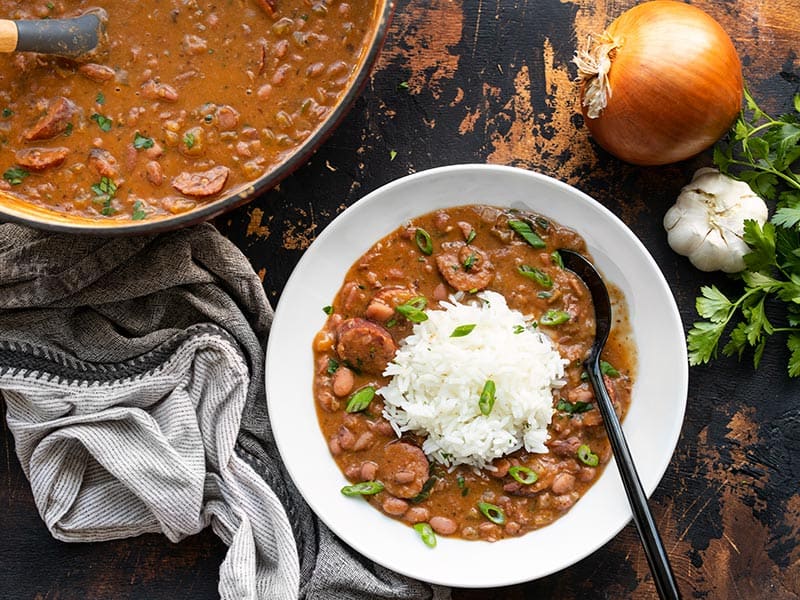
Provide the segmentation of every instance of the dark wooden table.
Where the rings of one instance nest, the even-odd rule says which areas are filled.
[[[619,215],[645,243],[672,286],[686,329],[695,318],[694,301],[701,284],[726,284],[725,277],[700,273],[669,249],[660,221],[696,168],[710,164],[709,154],[678,164],[657,168],[637,168],[618,161],[593,146],[578,114],[572,57],[577,43],[637,2],[623,0],[400,0],[383,55],[368,85],[344,123],[310,161],[276,189],[216,221],[217,226],[241,247],[263,279],[269,298],[275,303],[295,263],[317,234],[343,209],[380,185],[411,172],[451,163],[482,162],[515,165],[553,175],[587,192]],[[786,353],[781,339],[770,342],[757,372],[747,360],[719,359],[708,367],[691,368],[688,404],[682,435],[671,464],[650,502],[685,598],[800,598],[800,383],[785,376]],[[226,548],[209,530],[175,546],[157,534],[105,544],[67,544],[52,540],[38,515],[6,429],[0,469],[0,599],[215,599],[218,569]],[[800,87],[800,0],[693,0],[725,26],[740,53],[748,86],[766,110],[779,114],[790,109],[792,96]],[[454,598],[654,598],[655,590],[633,526],[629,525],[614,539],[580,563],[541,580],[501,590],[455,590]]]

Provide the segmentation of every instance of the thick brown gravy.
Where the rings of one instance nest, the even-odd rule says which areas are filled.
[[[227,0],[216,2],[189,0],[86,0],[38,2],[0,1],[0,14],[10,20],[73,17],[97,7],[108,12],[108,42],[90,63],[26,53],[5,56],[0,67],[0,189],[29,203],[66,213],[95,219],[140,220],[181,213],[245,187],[276,167],[318,128],[341,98],[356,71],[377,17],[375,0]]]
[[[363,496],[376,508],[391,517],[412,524],[427,523],[437,534],[492,541],[522,534],[548,524],[566,512],[597,479],[612,455],[603,424],[581,364],[594,336],[594,315],[588,291],[572,273],[560,267],[556,250],[566,247],[586,254],[585,242],[578,234],[540,216],[484,206],[463,206],[422,215],[382,239],[353,264],[332,304],[326,324],[314,340],[315,362],[314,392],[321,430],[339,467],[351,482],[381,491]],[[363,410],[348,412],[355,394],[369,386],[378,389],[389,383],[382,373],[400,343],[414,327],[400,306],[424,296],[427,310],[434,310],[453,293],[462,292],[464,301],[483,288],[503,294],[510,308],[533,316],[539,328],[550,336],[563,358],[569,359],[564,387],[553,394],[554,414],[549,428],[548,453],[528,453],[524,448],[493,462],[494,470],[460,466],[450,470],[424,456],[419,435],[405,434],[400,439],[383,415],[382,396],[375,394]],[[619,416],[627,413],[635,367],[635,352],[629,335],[624,299],[615,294],[615,326],[603,357],[607,366],[605,379]],[[524,222],[543,244],[534,248],[512,225]],[[545,284],[519,273],[522,264],[544,275]]]

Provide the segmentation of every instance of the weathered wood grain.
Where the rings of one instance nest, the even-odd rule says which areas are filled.
[[[577,45],[633,4],[632,0],[400,0],[384,52],[366,90],[340,128],[305,166],[275,190],[217,221],[217,226],[246,252],[274,302],[303,251],[339,212],[376,187],[408,173],[449,163],[488,162],[521,166],[553,175],[589,193],[619,215],[645,243],[670,283],[687,330],[694,318],[694,299],[701,285],[714,283],[726,289],[732,285],[725,277],[699,273],[668,248],[661,224],[664,213],[695,168],[709,164],[709,155],[661,168],[639,168],[621,163],[593,145],[579,115],[572,57]],[[768,600],[800,598],[800,384],[785,377],[786,352],[779,343],[770,343],[758,370],[729,358],[691,370],[688,406],[682,435],[672,462],[651,501],[685,598]],[[158,535],[97,545],[67,545],[52,540],[41,523],[13,451],[13,442],[5,430],[0,469],[0,598],[215,598],[216,572],[225,548],[208,532],[174,546]],[[725,26],[741,56],[748,85],[765,109],[777,113],[789,109],[792,95],[800,89],[800,0],[692,0]],[[604,547],[571,568],[538,581],[501,590],[456,590],[456,600],[546,598],[656,598],[655,590],[633,526],[628,526]]]

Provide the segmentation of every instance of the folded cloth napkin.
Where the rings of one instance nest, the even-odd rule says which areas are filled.
[[[284,470],[270,431],[264,392],[264,349],[273,313],[259,279],[242,253],[209,224],[158,235],[113,239],[45,233],[12,224],[0,225],[0,393],[6,401],[8,424],[40,514],[54,537],[71,542],[107,540],[160,531],[175,542],[209,525],[230,548],[220,568],[219,592],[223,599],[266,599],[449,598],[449,590],[422,584],[367,561],[342,544],[309,510]]]

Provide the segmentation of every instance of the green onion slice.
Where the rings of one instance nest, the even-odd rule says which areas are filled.
[[[416,323],[422,322],[428,319],[428,315],[423,311],[427,304],[426,298],[419,296],[397,306],[395,310],[410,321]]]
[[[527,222],[520,220],[509,220],[508,223],[509,227],[517,233],[530,245],[535,248],[544,248],[546,245],[540,236],[533,231],[531,227]]]
[[[433,251],[433,246],[431,237],[429,233],[425,230],[421,228],[417,228],[415,232],[415,241],[421,252],[426,255],[431,255]]]
[[[477,261],[478,258],[476,254],[472,253],[464,260],[463,265],[462,265],[465,271],[470,271]]]
[[[322,308],[322,309],[325,314],[330,315],[333,313],[333,308],[331,305],[327,305]]]
[[[479,404],[480,411],[484,416],[488,416],[491,412],[495,402],[495,396],[496,388],[495,383],[491,380],[487,380],[480,395]]]
[[[539,321],[540,324],[547,326],[551,326],[563,324],[570,320],[570,316],[568,312],[553,309],[549,309],[542,316]]]
[[[466,244],[469,245],[475,238],[477,234],[475,230],[471,229],[466,239]]]
[[[538,474],[530,468],[523,466],[511,466],[508,471],[509,475],[518,482],[524,485],[530,485],[534,483],[538,480]]]
[[[460,325],[455,328],[449,337],[463,337],[467,335],[473,331],[477,324],[463,324],[465,325]]]
[[[477,506],[481,513],[492,522],[498,525],[503,525],[506,521],[506,517],[504,511],[496,505],[484,502],[478,502]]]
[[[564,265],[563,260],[559,252],[556,250],[551,253],[551,258],[554,264],[560,268],[564,269]]]
[[[352,485],[344,486],[341,490],[342,494],[349,497],[358,496],[374,495],[380,492],[384,489],[384,485],[379,481],[365,481]]]
[[[431,526],[427,523],[418,523],[413,526],[414,529],[420,536],[425,545],[433,549],[437,544],[437,540],[436,535],[433,530]]]
[[[599,459],[597,454],[592,453],[590,448],[587,444],[582,444],[577,450],[577,456],[579,460],[588,466],[594,467],[599,464]]]
[[[326,371],[328,375],[333,375],[338,369],[340,365],[336,359],[329,357]]]
[[[352,394],[345,409],[346,413],[353,413],[363,411],[370,403],[374,397],[375,393],[375,388],[371,386],[366,386],[361,388]]]
[[[420,493],[415,496],[409,500],[412,503],[417,503],[421,502],[425,500],[429,497],[432,490],[438,479],[436,476],[430,476],[425,482],[422,487]]]
[[[593,403],[589,402],[578,401],[574,403],[571,403],[561,398],[557,404],[556,409],[570,414],[579,414],[593,409]]]
[[[515,334],[519,334],[525,331],[525,327],[521,325],[515,325],[513,332]]]
[[[553,287],[553,280],[548,274],[537,268],[523,264],[518,267],[518,271],[521,275],[534,281],[543,287],[548,289]]]

